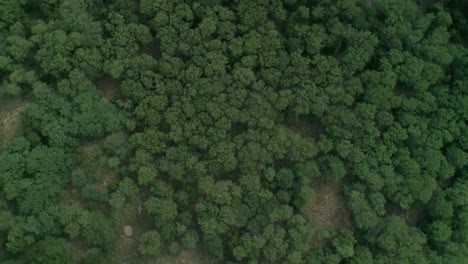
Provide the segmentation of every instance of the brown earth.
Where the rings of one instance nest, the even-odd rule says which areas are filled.
[[[322,128],[319,121],[317,119],[310,117],[302,117],[298,118],[287,120],[286,119],[287,126],[291,130],[293,134],[299,135],[303,137],[307,138],[311,137],[317,140],[322,132]]]
[[[312,186],[315,192],[314,198],[307,210],[308,217],[312,223],[313,229],[311,233],[312,237],[311,239],[314,246],[320,246],[320,234],[324,231],[330,231],[340,229],[353,229],[351,210],[348,208],[345,196],[342,189],[342,183],[338,182],[330,182],[319,179],[312,181]]]
[[[111,99],[117,98],[121,96],[121,90],[120,85],[121,85],[120,81],[109,76],[107,76],[100,79],[95,82],[95,86],[99,89],[98,90],[102,92],[103,96],[107,102],[109,102],[113,100]]]
[[[101,148],[104,141],[100,140],[101,141],[95,141],[83,143],[79,149],[81,155],[87,163],[89,163],[94,169],[98,178],[96,185],[100,186],[104,188],[109,186],[114,183],[118,180],[118,171],[109,169],[106,164],[107,159],[102,152]]]
[[[15,136],[21,133],[22,125],[22,114],[24,110],[28,107],[30,103],[19,100],[1,100],[0,103],[0,147],[4,146],[8,142]]]
[[[146,264],[206,264],[210,263],[208,258],[194,250],[184,250],[176,257],[162,257],[157,260],[153,262],[149,262]]]

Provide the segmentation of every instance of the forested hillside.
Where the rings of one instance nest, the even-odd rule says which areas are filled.
[[[468,264],[468,1],[457,0],[37,0],[0,0],[0,264],[214,263],[363,264]]]

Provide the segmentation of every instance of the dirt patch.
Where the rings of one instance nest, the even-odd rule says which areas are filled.
[[[100,91],[103,93],[103,96],[106,100],[108,102],[112,101],[115,98],[119,98],[121,95],[121,83],[120,81],[109,76],[104,76],[106,77],[101,78],[96,81],[95,80],[95,85],[98,89]]]
[[[147,262],[147,264],[201,264],[206,264],[210,263],[209,258],[199,253],[194,250],[184,250],[176,257],[162,257],[157,260],[153,262]]]
[[[81,156],[86,164],[93,169],[96,174],[96,185],[104,188],[109,187],[114,184],[118,181],[118,171],[109,169],[107,165],[107,158],[104,154],[102,150],[102,145],[104,144],[104,140],[97,141],[82,142],[81,146],[79,150]]]
[[[397,215],[405,219],[409,226],[417,226],[426,218],[427,214],[427,212],[424,205],[420,204],[417,204],[413,206],[413,207],[409,209],[405,209],[401,208],[398,204],[389,202],[385,204],[385,211],[390,215]]]
[[[139,240],[142,234],[153,229],[153,224],[154,218],[146,213],[143,206],[142,198],[140,197],[127,203],[121,208],[115,210],[113,214],[116,231],[119,235],[113,255],[113,263],[126,263],[131,264],[135,263],[146,264],[206,264],[210,263],[210,260],[205,253],[204,255],[202,250],[182,250],[178,256],[163,256],[154,258],[141,256],[138,252]],[[127,225],[131,225],[133,229],[133,233],[130,238],[125,236],[122,230],[122,228]]]
[[[151,56],[156,59],[160,59],[162,57],[162,53],[159,41],[160,40],[156,40],[152,45],[147,46],[140,49],[140,53],[143,53]]]
[[[318,139],[323,130],[322,128],[319,120],[315,118],[311,117],[298,117],[294,118],[289,118],[286,120],[286,124],[293,134],[297,134],[305,138],[309,138],[311,137],[315,139]]]
[[[116,231],[119,235],[114,253],[113,252],[114,263],[145,263],[138,253],[138,242],[141,235],[146,231],[151,230],[152,218],[145,214],[143,207],[143,203],[139,200],[135,200],[125,204],[122,208],[120,208],[115,210],[113,216],[116,227]],[[131,237],[126,237],[121,229],[127,225],[131,225],[133,233]]]
[[[76,189],[72,189],[70,188],[63,192],[63,194],[61,198],[61,204],[67,206],[83,207],[82,206],[82,202],[80,194],[78,190]]]
[[[134,238],[129,238],[122,235],[118,240],[116,244],[115,252],[113,257],[115,262],[113,263],[122,263],[122,264],[126,263],[130,264],[131,263],[142,263],[142,262],[137,250],[138,246],[138,241]]]
[[[353,229],[351,211],[347,206],[346,198],[342,189],[342,183],[329,182],[324,180],[319,179],[313,181],[311,184],[315,192],[315,198],[307,209],[307,214],[313,225],[313,231],[311,232],[313,244],[319,243],[318,241],[319,233],[323,231],[329,231],[339,229]]]
[[[87,160],[95,162],[98,159],[102,156],[102,152],[100,149],[100,145],[102,145],[104,141],[100,140],[90,140],[82,143],[80,148],[80,152],[83,158]]]
[[[24,110],[28,107],[30,103],[19,100],[0,100],[0,147],[4,146],[7,143],[16,135],[21,134],[22,126],[22,114]]]
[[[418,96],[418,92],[411,88],[399,81],[398,81],[394,89],[394,95],[397,96],[407,98],[414,98]]]
[[[405,218],[409,225],[413,226],[417,226],[426,216],[426,212],[424,207],[423,206],[419,206],[419,207],[412,209],[406,211]]]
[[[88,248],[82,241],[72,241],[71,244],[71,254],[70,259],[71,257],[71,263],[82,263],[83,260],[86,255]]]

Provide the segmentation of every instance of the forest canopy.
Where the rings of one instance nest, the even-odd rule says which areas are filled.
[[[468,2],[460,0],[318,0],[0,0],[0,264],[133,263],[278,263],[383,264],[392,263],[451,264],[468,262]]]

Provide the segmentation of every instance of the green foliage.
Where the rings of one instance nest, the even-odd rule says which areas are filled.
[[[451,236],[452,232],[451,228],[450,223],[445,222],[441,221],[438,221],[431,224],[430,223],[429,230],[430,238],[438,242],[444,242],[449,240]]]
[[[22,93],[21,87],[17,85],[6,83],[4,83],[1,87],[0,98],[17,97],[21,95]]]
[[[109,202],[112,206],[116,208],[120,208],[126,200],[131,199],[138,193],[138,188],[131,178],[125,177],[119,184],[119,186],[116,192],[112,193]]]
[[[161,245],[162,247],[160,236],[158,232],[154,231],[150,231],[145,233],[140,237],[139,245],[138,249],[141,254],[151,256],[158,256],[161,252]]]
[[[374,209],[371,207],[370,203],[366,198],[364,194],[356,191],[353,191],[350,195],[350,205],[351,209],[355,212],[355,222],[358,227],[364,229],[374,228],[378,222],[378,216]]]
[[[94,248],[89,250],[88,251],[84,260],[84,264],[104,264],[109,262],[109,258],[100,250],[96,248]]]
[[[90,245],[99,247],[108,252],[114,248],[114,243],[116,234],[113,231],[113,227],[109,220],[103,215],[99,213],[88,213],[82,221],[83,235],[87,243],[91,244]]]
[[[425,254],[424,248],[427,238],[421,231],[416,228],[407,226],[401,217],[391,216],[386,218],[383,218],[375,230],[370,231],[371,235],[369,241],[376,247],[375,254],[376,258],[386,262],[391,261],[397,261],[419,263],[427,262],[429,256]]]
[[[148,185],[156,178],[158,174],[156,169],[153,167],[147,166],[143,166],[145,167],[141,167],[138,171],[138,183],[141,185]]]
[[[23,138],[18,138],[9,145],[7,151],[3,152],[1,156],[0,167],[0,182],[3,187],[3,192],[8,200],[14,200],[17,205],[20,212],[30,214],[37,214],[55,203],[58,197],[69,180],[69,175],[75,163],[75,158],[64,149],[52,147],[39,146],[32,148],[27,140]]]
[[[32,249],[30,253],[29,259],[29,263],[40,264],[50,264],[48,263],[55,264],[64,264],[69,262],[70,252],[70,246],[64,239],[47,237],[43,240],[39,241]]]
[[[89,185],[85,187],[84,187],[81,192],[82,197],[87,200],[93,202],[102,203],[106,203],[109,199],[109,195],[107,189],[105,189],[101,187],[93,185]]]
[[[348,258],[353,257],[355,253],[354,249],[354,245],[356,241],[351,232],[347,231],[349,232],[344,232],[337,237],[332,243],[333,246],[339,255],[343,258]]]
[[[0,263],[109,263],[124,250],[110,216],[121,217],[116,223],[138,221],[134,236],[141,240],[137,250],[145,258],[178,253],[184,249],[204,249],[215,263],[464,263],[468,259],[467,246],[468,166],[467,88],[468,65],[466,4],[462,1],[383,0],[379,1],[227,0],[186,1],[80,0],[15,1],[0,0],[0,120],[3,136],[9,129],[20,134],[0,147]],[[322,194],[311,181],[332,183],[343,188],[346,205],[332,193]],[[27,110],[10,109],[9,100],[23,101]],[[352,217],[335,225],[335,210]],[[70,258],[71,244],[87,251]],[[328,233],[321,241],[315,233]],[[21,121],[21,129],[12,126]]]

